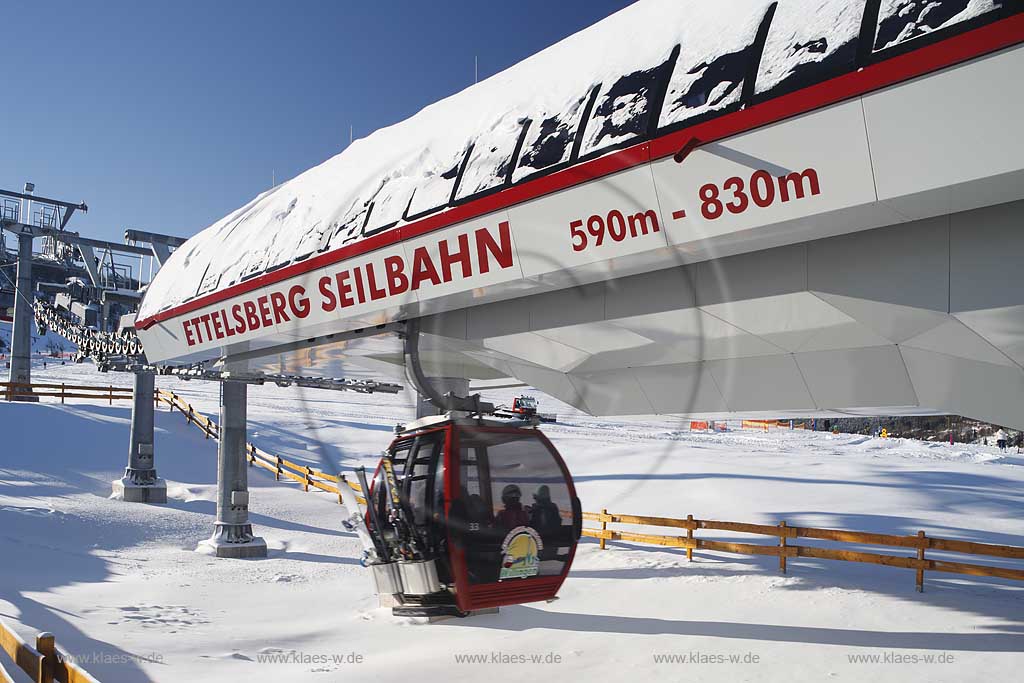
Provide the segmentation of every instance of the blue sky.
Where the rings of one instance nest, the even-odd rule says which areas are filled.
[[[5,29],[2,45],[5,85],[0,108],[0,188],[20,190],[26,180],[34,182],[40,195],[89,203],[89,214],[74,217],[70,227],[88,235],[121,241],[125,226],[187,236],[198,231],[270,186],[273,171],[279,183],[330,157],[346,147],[351,124],[357,137],[410,116],[424,106],[473,84],[475,54],[482,79],[632,3],[628,0],[519,0],[513,3],[455,0],[439,2],[400,0],[370,2],[213,0],[56,2],[38,0],[6,3],[0,11]]]

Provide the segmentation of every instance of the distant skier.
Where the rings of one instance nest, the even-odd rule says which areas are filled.
[[[1005,452],[1007,445],[1007,435],[1004,430],[1000,429],[995,435],[998,447],[1000,451]]]

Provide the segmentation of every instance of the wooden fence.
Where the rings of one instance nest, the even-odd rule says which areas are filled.
[[[279,456],[270,454],[260,449],[250,442],[246,446],[248,463],[274,472],[276,480],[284,479],[298,482],[307,493],[311,487],[338,495],[338,503],[342,503],[338,485],[344,483],[357,493],[357,500],[365,505],[365,500],[360,496],[361,490],[358,484],[349,480],[343,475],[338,476],[329,474],[306,465],[294,463]],[[219,439],[219,424],[198,412],[174,392],[158,389],[156,395],[156,400],[168,405],[171,411],[176,409],[184,415],[188,423],[194,425],[203,432],[206,438]]]
[[[692,560],[694,549],[748,555],[778,556],[780,570],[786,572],[788,559],[800,557],[891,566],[915,570],[917,590],[923,590],[925,570],[1024,581],[1024,570],[926,557],[927,550],[1024,561],[1024,547],[989,544],[927,536],[925,530],[909,536],[791,526],[784,521],[771,525],[696,519],[690,514],[686,519],[616,514],[603,510],[599,513],[583,512],[584,520],[600,523],[600,528],[583,528],[583,535],[599,539],[601,549],[605,549],[607,541],[625,541],[686,549],[687,560]],[[332,475],[263,451],[250,442],[246,445],[248,463],[274,473],[275,479],[298,482],[306,492],[312,489],[334,493],[341,504],[339,485],[346,485],[356,493],[359,502],[365,504],[359,485],[342,475]],[[182,413],[188,422],[203,432],[206,438],[218,440],[219,424],[197,411],[173,391],[157,389],[154,400]],[[64,397],[101,398],[131,398],[131,388],[32,384],[33,389],[61,389]],[[880,546],[914,551],[909,555],[884,554],[853,549],[829,548],[810,545],[795,545],[789,541],[802,538],[867,546]],[[711,530],[767,536],[777,539],[772,545],[696,538],[697,530]],[[609,529],[608,524],[663,527],[685,530],[685,535],[664,535]],[[770,421],[757,421],[759,429]],[[80,396],[73,392],[92,393]],[[37,396],[50,394],[35,392]]]
[[[615,514],[603,510],[599,513],[583,512],[583,519],[600,523],[600,528],[583,528],[583,535],[599,539],[601,549],[606,549],[606,541],[626,541],[686,549],[687,560],[692,560],[694,549],[749,555],[767,555],[779,557],[779,571],[786,572],[788,559],[800,557],[872,564],[914,569],[917,589],[923,591],[925,570],[1024,581],[1024,570],[952,561],[925,557],[925,550],[949,552],[977,556],[1024,560],[1024,547],[988,544],[927,536],[925,531],[909,536],[792,526],[783,521],[773,525],[695,519],[691,514],[685,519]],[[359,485],[341,476],[331,475],[268,453],[249,443],[246,450],[249,463],[273,472],[277,480],[290,480],[301,484],[305,492],[312,488],[338,494],[338,503],[342,502],[337,486],[341,482],[356,492],[358,501],[365,505]],[[180,412],[209,438],[217,439],[219,433],[218,424],[199,413],[173,392],[159,390],[157,398]],[[907,556],[793,544],[789,541],[801,538],[813,539],[858,545],[891,547],[912,550],[914,555]],[[696,530],[712,530],[768,536],[778,540],[772,545],[704,539],[695,537]],[[685,529],[685,535],[671,536],[608,529],[610,523]]]
[[[627,541],[663,546],[685,548],[687,560],[692,560],[694,549],[749,555],[766,555],[779,557],[779,571],[787,572],[787,559],[802,557],[849,562],[856,562],[914,569],[917,589],[923,591],[925,570],[1024,581],[1024,570],[929,558],[925,554],[926,550],[940,551],[979,556],[1024,560],[1024,547],[989,544],[926,536],[925,530],[913,536],[906,536],[793,526],[781,521],[776,525],[769,525],[695,519],[691,514],[685,519],[614,514],[603,510],[599,513],[583,512],[583,519],[600,523],[600,528],[584,528],[582,535],[600,539],[600,549],[605,549],[607,541]],[[913,555],[906,556],[804,545],[794,545],[789,541],[803,538],[870,546],[879,546],[913,550]],[[774,545],[701,539],[695,536],[696,530],[713,530],[767,536],[778,539]],[[661,535],[608,529],[610,523],[685,529],[685,535]]]
[[[27,674],[30,679],[37,683],[99,683],[90,674],[70,660],[66,654],[57,649],[54,636],[45,632],[37,635],[34,647],[30,645],[0,619],[0,651],[6,652],[15,665]],[[0,683],[13,683],[13,678],[0,662]]]
[[[0,382],[0,390],[7,401],[11,401],[21,397],[52,398],[59,398],[62,403],[71,398],[107,400],[111,406],[115,400],[132,399],[132,387],[118,387],[111,385],[104,386],[94,385],[81,385],[34,383],[22,383]]]

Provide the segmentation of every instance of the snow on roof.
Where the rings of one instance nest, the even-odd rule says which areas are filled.
[[[333,250],[387,229],[448,208],[450,204],[646,137],[655,126],[678,126],[739,108],[758,30],[767,27],[765,45],[757,73],[756,93],[761,97],[803,85],[809,77],[825,78],[851,68],[866,0],[643,0],[479,83],[427,107],[405,121],[376,131],[323,163],[262,194],[193,237],[173,254],[149,287],[139,314],[140,319],[317,253]],[[883,49],[1000,8],[1000,0],[882,0],[876,49]]]

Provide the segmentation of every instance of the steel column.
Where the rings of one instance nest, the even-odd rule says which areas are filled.
[[[154,412],[155,374],[151,372],[135,372],[132,418],[130,437],[129,460],[123,478],[113,482],[114,493],[120,495],[126,502],[167,503],[166,482],[158,478],[155,466],[154,437]]]
[[[32,258],[33,236],[31,232],[18,233],[18,253],[15,300],[11,350],[9,382],[27,384],[31,383],[31,333],[34,313],[32,306],[33,297],[32,288]],[[37,396],[23,395],[13,398],[19,401],[38,401]],[[25,388],[23,393],[31,392],[31,388]]]
[[[201,549],[209,551],[219,557],[254,558],[267,556],[267,546],[262,538],[254,536],[248,517],[248,506],[246,417],[247,384],[227,381],[222,384],[217,476],[218,480],[217,514],[213,536],[199,545]]]

